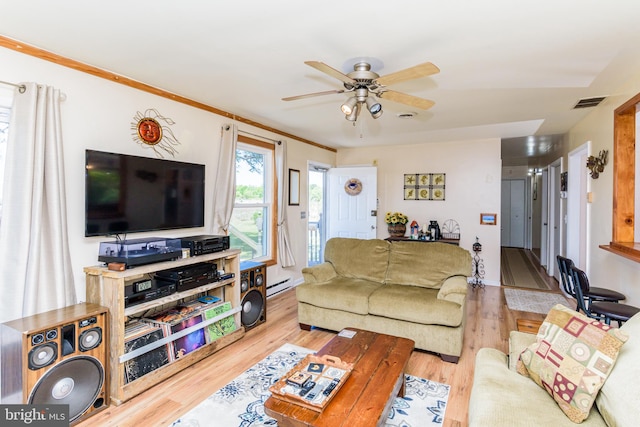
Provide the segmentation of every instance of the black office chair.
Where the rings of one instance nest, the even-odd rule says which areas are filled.
[[[583,296],[586,306],[589,307],[593,301],[600,301],[616,303],[627,298],[624,294],[609,289],[597,287],[589,287],[587,291],[583,291]],[[557,261],[563,288],[568,295],[570,295],[577,300],[576,292],[574,289],[574,283],[572,278],[571,267],[575,266],[571,259],[557,255]],[[575,310],[578,311],[581,307],[579,301]]]
[[[579,308],[589,317],[604,321],[608,326],[612,320],[617,321],[619,326],[634,315],[640,312],[640,308],[625,304],[607,301],[592,301],[588,307],[585,303],[586,301],[585,294],[589,293],[590,288],[589,281],[585,272],[572,265],[570,271],[577,297]]]

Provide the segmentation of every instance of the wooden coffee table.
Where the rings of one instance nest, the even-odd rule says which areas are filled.
[[[317,352],[318,356],[329,355],[338,357],[344,362],[355,364],[351,374],[341,388],[324,409],[320,412],[283,400],[273,394],[264,404],[265,413],[278,421],[278,427],[322,426],[327,427],[347,426],[352,427],[362,427],[383,426],[396,396],[404,397],[404,373],[415,344],[413,340],[351,328],[346,328],[357,333],[351,338],[336,336]]]

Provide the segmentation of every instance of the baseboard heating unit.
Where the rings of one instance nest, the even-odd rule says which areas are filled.
[[[286,278],[276,283],[267,285],[267,298],[281,292],[291,288],[292,287],[292,283],[291,278]]]

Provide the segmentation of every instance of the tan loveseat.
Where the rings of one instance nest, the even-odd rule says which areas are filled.
[[[312,326],[338,331],[346,327],[354,327],[407,338],[414,340],[416,348],[440,354],[443,360],[457,363],[462,350],[466,314],[467,276],[471,275],[471,257],[468,251],[457,246],[438,242],[390,241],[375,239],[332,238],[327,242],[324,255],[325,263],[303,269],[304,282],[295,288],[298,302],[298,318],[301,328],[308,329]]]
[[[597,395],[595,402],[586,420],[579,424],[570,421],[549,394],[529,378],[521,375],[515,371],[516,362],[523,349],[536,341],[536,335],[513,331],[510,335],[510,345],[509,356],[493,348],[482,348],[477,353],[472,391],[469,406],[469,427],[495,427],[584,426],[634,427],[640,425],[640,357],[640,314],[637,314],[620,328],[629,335],[628,341],[622,345],[616,362],[609,376]]]

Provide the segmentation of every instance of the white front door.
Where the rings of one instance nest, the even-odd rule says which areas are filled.
[[[366,239],[376,238],[377,192],[377,167],[342,167],[340,168],[331,168],[327,173],[328,181],[327,214],[327,239],[334,237],[346,237]]]

